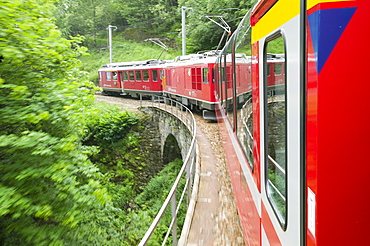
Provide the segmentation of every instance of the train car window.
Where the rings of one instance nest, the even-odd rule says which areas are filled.
[[[266,186],[268,198],[283,229],[286,227],[287,203],[286,197],[287,191],[287,176],[286,172],[287,162],[287,155],[286,151],[287,147],[286,102],[286,80],[285,76],[278,76],[272,75],[268,78],[267,76],[268,64],[275,64],[275,67],[285,67],[285,46],[283,36],[280,34],[271,38],[265,45],[264,64],[265,69],[264,88],[265,94],[264,99],[265,121],[264,125],[265,131],[265,150]],[[272,56],[266,54],[277,54]]]
[[[143,80],[145,81],[149,81],[149,71],[147,70],[143,70]]]
[[[135,79],[134,72],[133,71],[129,71],[129,75],[130,81],[134,81]]]
[[[268,73],[265,75],[269,77],[270,75],[271,65],[269,64],[267,64],[267,67],[266,72]]]
[[[248,22],[246,23],[243,29],[240,30],[236,39],[235,60],[235,75],[237,90],[236,96],[237,98],[237,113],[236,134],[250,167],[253,172],[254,170],[254,162],[253,127],[253,108],[252,85],[252,59],[251,52],[252,48],[251,41],[251,29]],[[249,22],[249,18],[244,21]]]
[[[220,85],[219,83],[220,88],[221,100],[221,104],[224,109],[226,108],[227,94],[226,89],[225,91],[226,73],[226,66],[225,68],[226,60],[226,55],[224,54],[222,54],[219,66],[220,71]]]
[[[212,83],[214,84],[216,80],[216,71],[215,67],[213,68],[212,69]]]
[[[215,84],[214,88],[215,88],[216,93],[216,97],[219,101],[221,97],[219,85],[220,83],[220,79],[219,62],[219,58],[217,58],[216,64],[212,70],[213,70],[213,81]]]
[[[128,80],[128,76],[127,71],[124,71],[123,74],[123,80],[126,81]]]
[[[280,63],[276,63],[274,66],[274,74],[277,75],[281,75],[282,73],[282,64]]]
[[[136,72],[136,81],[141,81],[142,79],[141,75],[141,71],[139,70],[137,71]]]
[[[219,67],[219,76],[220,80],[218,80],[222,83],[226,82],[225,81],[224,77],[226,76],[224,76],[225,72],[225,68],[223,67]]]
[[[117,72],[112,72],[113,80],[117,80]]]
[[[157,70],[152,70],[152,73],[153,81],[158,81],[158,77]]]
[[[191,68],[191,77],[192,85],[192,89],[199,90],[203,89],[202,88],[202,75],[201,68]]]
[[[208,84],[209,83],[208,72],[208,68],[203,68],[203,83]]]
[[[112,80],[111,72],[106,72],[106,76],[107,80]]]
[[[233,76],[232,72],[232,68],[230,63],[228,66],[227,64],[226,71],[226,80],[227,84],[226,85],[227,89],[229,89],[233,88],[233,85],[232,74]]]
[[[233,54],[232,56],[233,50],[233,40],[230,40],[227,45],[226,45],[224,50],[225,54],[224,64],[225,68],[225,80],[226,82],[224,86],[225,86],[225,96],[226,102],[225,107],[227,114],[228,119],[234,131],[236,130],[235,127],[235,122],[236,116],[234,113],[234,97],[235,95],[234,88],[233,69]],[[234,39],[234,37],[231,38]]]

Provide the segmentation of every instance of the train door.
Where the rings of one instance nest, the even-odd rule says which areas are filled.
[[[124,82],[127,78],[127,73],[125,71],[125,75],[124,72],[123,71],[119,71],[118,75],[120,84],[121,84],[121,89],[123,94],[124,92]],[[126,78],[124,77],[125,76],[126,76]]]
[[[283,0],[281,1],[262,1],[255,11],[254,16],[256,21],[252,33],[252,42],[258,43],[260,91],[259,95],[261,103],[260,111],[261,133],[261,212],[261,234],[262,245],[302,245],[304,240],[305,217],[303,193],[304,182],[303,173],[304,167],[302,147],[304,140],[304,131],[301,127],[302,118],[304,114],[304,108],[301,102],[303,96],[302,90],[300,68],[300,54],[301,46],[300,33],[302,24],[299,13],[300,9],[299,1]],[[268,69],[274,63],[274,71]]]

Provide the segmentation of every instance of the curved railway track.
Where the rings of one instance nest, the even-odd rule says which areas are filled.
[[[212,228],[212,233],[214,237],[213,241],[213,245],[221,245],[225,246],[230,245],[245,245],[244,242],[239,219],[237,212],[237,208],[231,184],[230,177],[223,150],[222,141],[219,136],[217,123],[211,123],[203,119],[201,115],[197,114],[194,114],[197,126],[200,130],[207,138],[216,161],[216,176],[219,184],[218,187],[208,186],[207,189],[218,189],[211,192],[218,192],[218,208],[214,208],[219,212],[214,216],[215,224],[215,228]],[[135,111],[140,105],[140,100],[123,97],[115,97],[96,95],[96,101],[117,105],[123,110]],[[199,245],[207,245],[200,242],[196,244],[187,244],[192,246]],[[203,229],[199,229],[199,234],[203,233]]]

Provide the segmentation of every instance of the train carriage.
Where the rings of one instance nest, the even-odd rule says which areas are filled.
[[[181,102],[192,109],[214,111],[215,98],[214,95],[214,68],[216,57],[214,52],[208,52],[201,54],[194,54],[177,57],[174,62],[166,64],[166,76],[163,89],[165,95]]]
[[[118,76],[118,71],[116,67],[111,67],[107,65],[104,65],[103,67],[98,70],[99,76],[99,86],[103,91],[104,94],[111,95],[119,95],[122,93],[123,89],[123,85],[119,77]]]
[[[125,62],[108,64],[99,69],[100,86],[103,90],[104,93],[109,94],[130,95],[137,98],[141,95],[162,95],[162,79],[164,71],[164,65],[166,61],[158,60],[152,60]]]
[[[367,156],[370,116],[366,94],[370,86],[363,73],[367,68],[366,58],[363,54],[368,46],[370,22],[370,0],[261,0],[245,17],[219,57],[218,63],[220,67],[231,68],[233,74],[231,83],[219,76],[216,86],[216,110],[240,217],[246,245],[367,245],[368,222],[370,218],[369,199],[367,192]],[[252,82],[247,92],[250,96],[240,99],[236,85],[245,78],[245,83]],[[251,68],[251,73],[244,69],[237,69],[239,65],[237,54],[243,52],[250,58],[246,65]],[[224,62],[226,57],[230,57],[231,62]],[[221,76],[227,77],[226,73],[220,72]]]
[[[370,118],[367,95],[370,85],[366,80],[367,58],[365,54],[370,36],[369,0],[260,0],[244,18],[222,51],[183,56],[172,62],[147,61],[111,64],[99,69],[100,85],[106,93],[133,94],[164,94],[181,102],[187,106],[207,112],[215,110],[219,125],[244,235],[245,245],[308,245],[312,246],[341,245],[367,245],[367,231],[370,218],[370,198],[367,194],[367,158]]]

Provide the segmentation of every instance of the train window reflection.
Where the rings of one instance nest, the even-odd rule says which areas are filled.
[[[123,80],[125,81],[129,80],[128,79],[127,71],[124,71],[123,74]]]
[[[276,63],[274,67],[274,73],[275,75],[279,75],[282,74],[282,70],[281,72],[282,68],[282,64],[280,63]]]
[[[135,80],[134,77],[134,72],[133,71],[129,71],[129,73],[130,81],[134,81]]]
[[[281,35],[266,43],[264,59],[264,66],[266,70],[264,82],[265,100],[265,150],[266,182],[267,194],[271,204],[283,228],[286,226],[287,204],[286,196],[287,192],[287,177],[286,173],[287,161],[287,157],[286,148],[287,144],[286,107],[286,79],[284,70],[285,68],[285,47],[283,38]],[[268,71],[269,67],[274,72]]]
[[[153,81],[158,81],[158,79],[157,70],[152,70],[152,73]]]
[[[236,133],[240,144],[243,150],[251,170],[254,171],[254,154],[253,147],[254,149],[253,140],[253,109],[252,86],[252,71],[251,40],[251,31],[249,23],[249,17],[243,21],[246,22],[236,38],[235,63],[235,74],[237,93],[236,91],[237,99],[236,101],[237,105],[237,126]]]
[[[149,81],[149,71],[147,70],[143,70],[143,80],[145,81]]]
[[[142,80],[141,75],[141,71],[136,71],[136,79],[137,81],[141,81]]]
[[[209,84],[207,83],[209,83],[208,74],[208,68],[203,68],[203,83]]]
[[[191,68],[191,77],[192,85],[192,89],[199,90],[203,89],[202,88],[202,79],[201,68]]]
[[[106,74],[107,80],[111,80],[112,79],[111,76],[111,72],[106,72]]]

